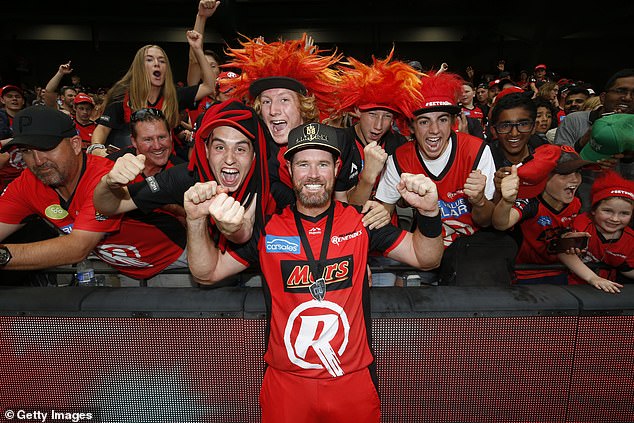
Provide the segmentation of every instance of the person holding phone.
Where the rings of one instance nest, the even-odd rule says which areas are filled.
[[[504,176],[501,182],[501,198],[493,210],[492,223],[496,229],[505,231],[514,228],[512,232],[517,241],[519,248],[515,263],[544,265],[544,268],[515,270],[516,283],[527,284],[547,283],[564,285],[568,283],[567,271],[551,266],[559,263],[558,255],[561,251],[557,246],[562,244],[562,239],[570,235],[564,235],[573,231],[573,222],[581,207],[580,201],[576,196],[576,192],[581,182],[581,169],[593,166],[592,162],[583,160],[573,148],[562,145],[557,160],[548,162],[549,158],[536,158],[522,165],[520,175],[518,175],[518,165],[511,166],[510,173]],[[530,173],[549,175],[530,190],[535,194],[528,198],[521,192],[526,192],[526,181]]]

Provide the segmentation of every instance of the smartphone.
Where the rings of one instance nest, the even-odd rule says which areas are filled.
[[[556,253],[564,253],[568,250],[574,248],[578,248],[579,250],[583,250],[587,248],[588,244],[588,237],[584,236],[579,237],[574,237],[560,238],[553,240],[551,246],[552,250]]]

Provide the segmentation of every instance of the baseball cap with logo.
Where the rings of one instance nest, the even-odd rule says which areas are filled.
[[[546,70],[547,68],[548,67],[544,64],[539,64],[537,65],[536,65],[534,69],[537,70],[541,69]]]
[[[593,206],[600,201],[612,197],[617,197],[626,199],[634,202],[634,181],[625,179],[615,171],[609,170],[606,171],[600,176],[596,178],[591,190],[591,203]]]
[[[14,136],[12,140],[6,144],[0,151],[4,152],[15,146],[27,146],[34,149],[46,151],[55,148],[65,138],[76,136],[78,133],[75,125],[72,119],[66,114],[53,108],[45,106],[32,106],[22,110],[15,115],[12,128]]]
[[[341,156],[341,151],[337,133],[334,127],[318,123],[311,123],[301,125],[291,130],[288,137],[289,141],[287,150],[284,154],[284,158],[288,160],[297,152],[307,149],[319,149],[333,153],[337,157]]]
[[[74,104],[88,103],[94,106],[95,105],[94,101],[92,97],[84,93],[78,93],[74,98]]]
[[[602,168],[594,162],[585,160],[577,153],[573,147],[565,145],[561,145],[561,155],[553,172],[557,174],[561,174],[565,175],[584,169],[600,170]]]
[[[618,113],[604,116],[596,120],[592,127],[592,137],[580,153],[583,159],[595,162],[601,159],[605,159],[628,150],[634,150],[634,115],[630,114]]]

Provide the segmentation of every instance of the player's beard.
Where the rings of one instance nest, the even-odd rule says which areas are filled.
[[[333,191],[332,187],[325,183],[323,179],[319,178],[307,178],[294,184],[293,190],[299,203],[306,208],[321,208],[327,206],[331,198],[332,192]],[[324,189],[319,192],[305,192],[303,189],[304,185],[311,183],[316,183],[323,184]]]

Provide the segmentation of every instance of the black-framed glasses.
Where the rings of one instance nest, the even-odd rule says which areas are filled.
[[[143,121],[149,118],[154,118],[165,119],[165,115],[163,113],[160,109],[150,108],[142,108],[132,113],[130,117],[130,121],[133,122]]]
[[[502,134],[506,134],[511,132],[514,127],[521,133],[527,133],[531,131],[534,126],[535,122],[527,120],[516,122],[503,122],[496,125],[495,126],[497,133]]]

